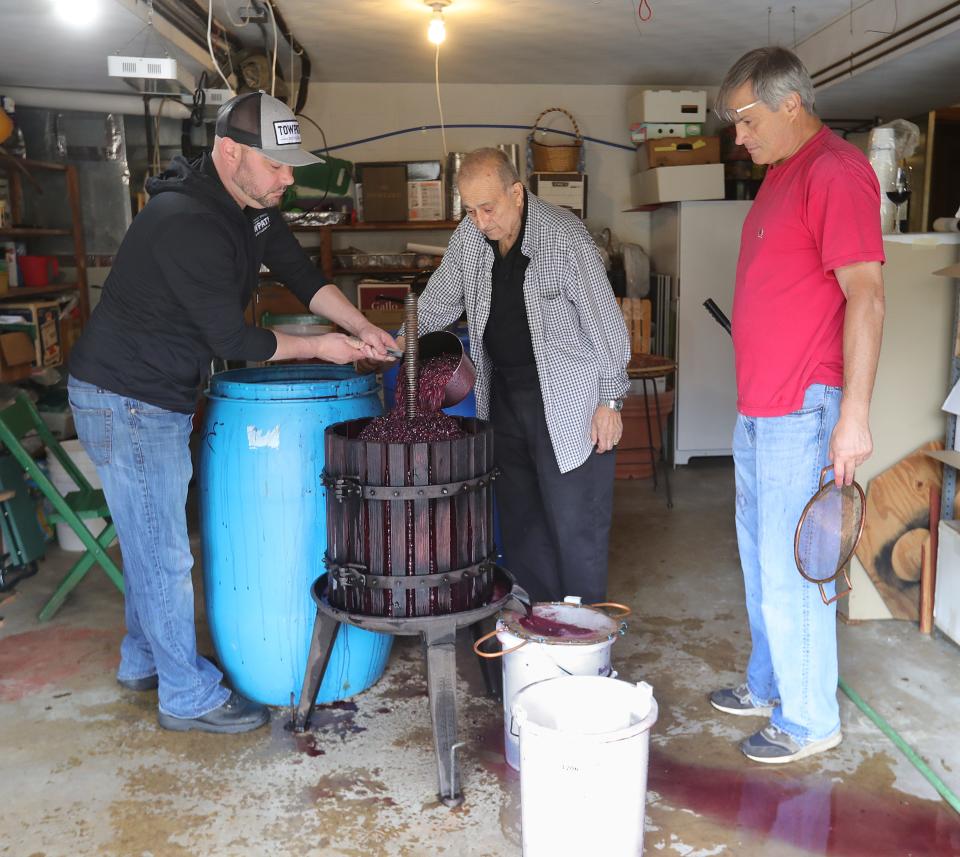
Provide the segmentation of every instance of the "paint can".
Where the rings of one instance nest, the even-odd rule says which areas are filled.
[[[517,730],[512,723],[511,707],[517,694],[531,684],[560,676],[608,676],[612,675],[611,650],[614,641],[626,631],[626,625],[618,620],[629,614],[630,610],[622,605],[582,605],[578,597],[569,596],[562,602],[545,602],[534,604],[529,617],[520,612],[506,611],[498,618],[496,630],[476,642],[474,649],[478,655],[486,657],[502,657],[504,726],[504,752],[507,763],[518,771],[520,767],[520,754]],[[484,641],[495,634],[503,649],[497,653],[484,653],[481,648]],[[621,612],[615,618],[598,608],[606,606],[617,608]]]
[[[562,857],[597,853],[608,857],[636,857],[642,855],[650,731],[658,718],[658,707],[649,684],[642,682],[635,684],[598,676],[565,676],[532,684],[517,695],[512,712],[520,739],[521,812],[523,857]]]

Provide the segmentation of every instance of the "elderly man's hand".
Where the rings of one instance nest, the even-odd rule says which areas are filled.
[[[599,405],[596,410],[591,422],[591,443],[595,445],[598,453],[603,453],[612,449],[619,441],[622,434],[622,420],[619,412],[604,405]]]

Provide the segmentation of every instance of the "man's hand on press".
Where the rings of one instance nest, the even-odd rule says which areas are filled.
[[[622,423],[621,414],[617,411],[604,405],[599,405],[596,410],[591,422],[591,443],[595,445],[598,453],[603,453],[612,449],[620,440],[622,433]]]
[[[371,346],[365,344],[355,337],[339,333],[329,333],[314,337],[316,349],[315,358],[338,364],[345,364],[353,362],[368,356],[372,351]]]
[[[388,333],[375,325],[368,323],[356,331],[355,335],[366,345],[370,347],[370,351],[364,354],[365,358],[382,362],[387,362],[393,359],[388,353],[386,349],[397,349],[398,345],[396,340]]]
[[[834,478],[837,486],[853,484],[856,468],[869,458],[873,450],[872,436],[869,428],[867,412],[846,412],[841,406],[841,414],[830,439],[829,456],[834,468]]]
[[[357,360],[355,364],[355,368],[358,373],[365,374],[380,371],[394,362],[397,358],[387,354],[384,359],[374,358],[365,358]],[[391,342],[390,347],[403,352],[405,340],[404,337],[399,337],[395,340],[391,336],[390,340]]]

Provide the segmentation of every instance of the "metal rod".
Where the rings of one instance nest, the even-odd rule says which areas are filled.
[[[404,368],[406,380],[406,406],[405,415],[407,420],[411,420],[417,416],[418,410],[417,396],[418,390],[417,381],[419,353],[417,306],[417,297],[411,290],[406,296],[404,303],[405,313],[404,333],[405,337],[404,362]]]

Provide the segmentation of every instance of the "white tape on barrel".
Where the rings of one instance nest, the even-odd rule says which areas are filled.
[[[278,425],[269,430],[263,431],[252,425],[247,425],[248,449],[265,448],[279,449],[280,444],[280,426]]]

